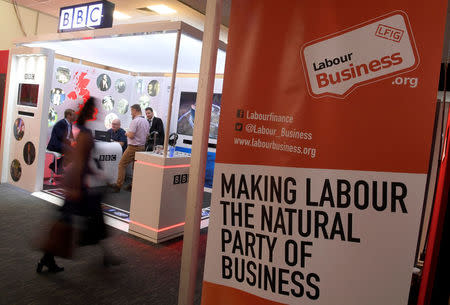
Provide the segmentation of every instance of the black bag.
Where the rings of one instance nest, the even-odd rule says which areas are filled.
[[[44,252],[49,253],[64,258],[72,258],[73,254],[74,244],[74,230],[72,225],[62,220],[58,220],[51,225],[49,230],[37,243],[37,247]]]

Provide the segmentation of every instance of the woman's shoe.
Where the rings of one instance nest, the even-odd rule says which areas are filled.
[[[46,267],[48,267],[48,271],[52,273],[55,273],[64,271],[64,267],[60,267],[54,263],[49,266]]]
[[[47,267],[49,272],[54,273],[60,272],[64,270],[64,267],[59,267],[54,261],[50,262],[46,261],[43,259],[41,259],[40,262],[38,262],[36,270],[37,273],[41,273],[44,266],[46,266]]]
[[[42,262],[38,262],[36,271],[37,273],[41,273],[44,265]]]

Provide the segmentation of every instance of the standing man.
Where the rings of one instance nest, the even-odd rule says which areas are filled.
[[[153,150],[154,137],[155,135],[152,136],[152,132],[156,131],[157,132],[158,132],[156,143],[156,145],[164,145],[164,128],[162,120],[154,115],[153,109],[150,107],[146,107],[145,110],[146,116],[149,123],[150,129],[149,131],[150,135],[149,143],[145,143],[147,147],[151,147],[151,148],[147,150]]]
[[[110,135],[111,140],[119,143],[122,147],[123,154],[127,147],[127,138],[125,130],[121,128],[121,123],[120,119],[114,119],[111,124],[112,128],[107,131]]]
[[[123,184],[125,178],[126,168],[130,163],[134,162],[135,157],[135,153],[139,151],[144,151],[146,139],[149,133],[149,124],[147,120],[142,116],[141,108],[139,104],[135,104],[130,107],[131,111],[132,119],[128,130],[126,134],[128,145],[122,156],[122,157],[119,163],[118,176],[116,183],[109,186],[113,188],[113,192],[119,192]],[[126,188],[131,191],[131,184]]]
[[[54,126],[52,130],[51,136],[47,146],[47,150],[57,152],[63,154],[69,152],[71,149],[71,141],[73,140],[72,127],[72,123],[75,121],[76,117],[75,111],[71,109],[66,109],[64,112],[64,119],[57,122]],[[57,160],[57,164],[58,174],[62,173],[63,157],[61,158]],[[55,162],[52,162],[48,167],[55,173]]]

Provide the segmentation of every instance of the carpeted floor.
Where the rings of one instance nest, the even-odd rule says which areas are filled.
[[[37,262],[42,253],[32,249],[31,243],[57,213],[56,206],[32,196],[28,193],[2,183],[0,192],[0,304],[72,304],[145,304],[170,305],[177,304],[178,287],[182,245],[182,237],[159,245],[136,238],[126,233],[110,228],[110,238],[105,241],[114,254],[126,261],[119,266],[105,268],[102,264],[102,252],[100,246],[90,246],[77,249],[73,260],[56,259],[59,264],[65,267],[65,271],[57,274],[50,274],[46,272],[38,275],[35,271]],[[207,231],[203,229],[201,233],[200,242],[197,284],[194,304],[200,304],[201,290]]]
[[[112,193],[108,187],[97,187],[98,190],[104,192],[104,197],[103,202],[104,202],[111,206],[119,208],[126,211],[130,211],[131,196],[131,192],[122,190],[118,193]],[[203,198],[203,202],[202,207],[209,207],[211,199],[211,193],[204,192]]]
[[[109,187],[105,186],[93,188],[101,192],[104,194],[103,202],[109,205],[126,211],[130,211],[131,196],[131,192],[122,190],[118,193],[113,193]],[[210,207],[211,199],[211,192],[204,192],[203,198],[203,202],[202,207]],[[62,185],[58,184],[56,186],[48,185],[44,185],[44,190],[60,189]]]

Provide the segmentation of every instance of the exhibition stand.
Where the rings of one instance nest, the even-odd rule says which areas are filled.
[[[130,222],[129,233],[157,243],[173,238],[182,234],[184,229],[185,209],[186,205],[185,203],[190,163],[190,156],[186,154],[178,152],[171,158],[167,158],[160,154],[156,154],[151,152],[137,152],[134,170],[134,177],[133,190],[131,200]]]
[[[182,22],[156,22],[148,23],[121,25],[112,28],[53,34],[30,38],[17,42],[10,54],[5,100],[5,110],[3,114],[1,162],[1,181],[34,192],[42,190],[44,186],[44,174],[51,158],[46,158],[46,148],[53,126],[64,117],[64,111],[69,108],[78,112],[89,96],[96,98],[96,113],[93,121],[88,122],[87,127],[93,131],[107,131],[114,119],[120,119],[122,128],[126,130],[131,122],[130,105],[140,104],[141,108],[152,107],[156,116],[163,120],[165,132],[165,144],[160,155],[140,153],[134,168],[133,181],[130,208],[131,214],[130,231],[156,242],[181,234],[183,230],[182,224],[173,230],[163,229],[183,222],[186,197],[186,183],[168,185],[169,179],[173,184],[173,176],[188,174],[189,155],[178,152],[171,158],[168,154],[168,139],[170,134],[177,133],[180,137],[177,144],[180,148],[189,149],[191,145],[202,43],[202,32]],[[122,154],[120,143],[96,141],[93,156],[100,165],[100,169],[88,182],[91,187],[101,186],[116,180],[118,164]],[[210,135],[211,151],[215,151],[225,59],[225,44],[221,42],[218,56],[214,91],[215,95]],[[152,228],[159,232],[150,233],[135,223]],[[143,198],[153,198],[144,203]],[[157,214],[162,219],[153,219]],[[149,179],[150,175],[158,179]],[[146,163],[158,165],[153,167]]]

